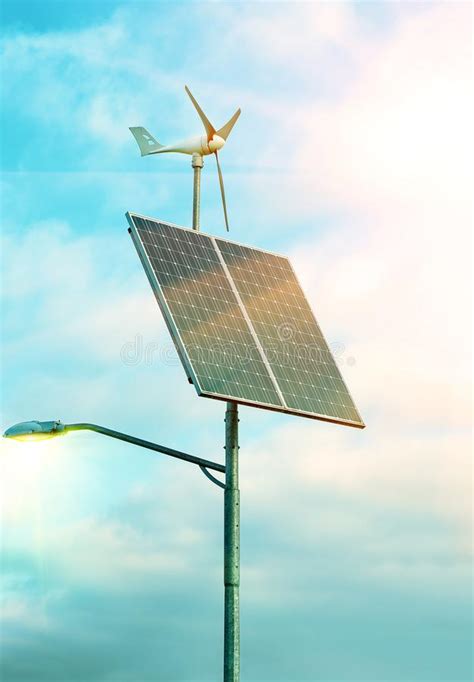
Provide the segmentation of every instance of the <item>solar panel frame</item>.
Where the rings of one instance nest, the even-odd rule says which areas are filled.
[[[200,382],[183,340],[150,259],[144,247],[136,225],[134,219],[144,220],[178,229],[183,232],[196,233],[192,228],[188,228],[166,221],[146,216],[133,212],[127,212],[126,216],[129,224],[129,232],[140,259],[181,361],[189,380],[193,384],[198,395],[224,401],[234,401],[240,404],[260,407],[264,409],[316,419],[322,421],[346,425],[358,428],[364,428],[365,426],[331,353],[329,352],[343,384],[361,421],[351,420],[311,411],[302,410],[295,407],[288,407],[270,364],[232,277],[217,242],[226,242],[230,244],[284,259],[288,264],[292,274],[307,304],[316,325],[326,346],[329,347],[306,297],[291,262],[288,257],[262,248],[244,245],[234,241],[218,237],[202,232],[197,233],[201,236],[209,239],[217,254],[233,292],[263,361],[282,404],[262,402],[204,389]]]

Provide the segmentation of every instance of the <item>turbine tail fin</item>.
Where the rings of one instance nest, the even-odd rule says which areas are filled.
[[[228,137],[235,124],[241,113],[240,107],[229,120],[222,128],[217,131],[217,134],[225,140],[227,140]]]
[[[165,146],[161,144],[143,127],[130,127],[129,129],[134,137],[140,149],[141,156],[152,154],[157,152]]]

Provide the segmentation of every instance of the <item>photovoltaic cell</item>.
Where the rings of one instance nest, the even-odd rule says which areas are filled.
[[[287,258],[135,214],[127,214],[133,239],[184,365],[199,394],[222,399],[231,399],[272,409],[360,427],[364,426],[315,318]]]

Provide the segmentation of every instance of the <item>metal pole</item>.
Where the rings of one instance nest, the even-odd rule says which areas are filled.
[[[193,197],[193,229],[199,232],[200,226],[200,192],[201,170],[203,167],[203,157],[197,153],[192,154],[192,167],[194,170]]]
[[[238,459],[239,455],[238,434],[238,403],[228,402],[225,416],[226,430],[225,452],[226,460],[226,482],[224,496],[224,578],[225,592],[224,615],[224,682],[239,682],[240,678],[240,606],[239,597],[240,575],[240,503]]]
[[[240,501],[238,457],[239,453],[238,436],[238,404],[233,402],[227,402],[226,417],[225,460],[226,481],[224,493],[224,649],[224,682],[240,682],[240,597],[239,593],[240,581]],[[192,166],[194,170],[193,199],[193,229],[199,232],[200,224],[200,181],[203,158],[200,154],[195,153],[192,157]]]

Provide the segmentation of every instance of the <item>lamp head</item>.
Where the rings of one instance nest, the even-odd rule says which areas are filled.
[[[65,433],[65,426],[59,421],[48,421],[42,422],[36,421],[20,422],[12,426],[5,431],[4,437],[20,441],[38,441],[48,439]]]

